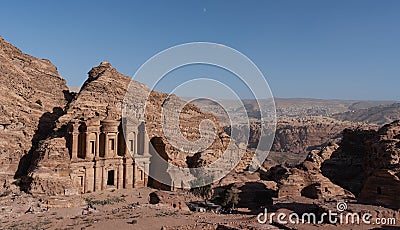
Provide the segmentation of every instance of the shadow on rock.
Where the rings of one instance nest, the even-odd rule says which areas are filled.
[[[57,121],[64,113],[63,109],[59,107],[55,107],[52,112],[47,112],[43,114],[39,120],[37,130],[34,135],[31,141],[32,145],[31,149],[20,159],[19,163],[18,168],[14,176],[15,180],[16,179],[20,178],[25,179],[29,172],[28,171],[32,161],[33,152],[37,149],[41,142],[49,137],[53,133],[56,126]],[[21,185],[21,190],[25,190],[23,187],[24,182]]]

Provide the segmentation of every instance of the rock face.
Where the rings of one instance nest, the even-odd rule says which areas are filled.
[[[10,182],[14,176],[18,177],[25,174],[28,167],[29,167],[31,154],[41,140],[42,140],[52,133],[53,129],[56,125],[56,121],[63,113],[63,109],[71,98],[65,80],[60,77],[55,66],[50,61],[33,57],[24,53],[20,50],[10,44],[0,37],[0,144],[0,181]]]
[[[215,161],[226,148],[230,142],[230,138],[224,132],[211,114],[202,113],[198,108],[174,96],[152,91],[149,98],[145,98],[150,91],[149,87],[137,82],[132,82],[130,86],[131,79],[115,70],[109,63],[103,62],[89,72],[89,77],[75,98],[69,103],[64,115],[59,118],[57,125],[57,130],[52,136],[42,143],[34,154],[34,162],[31,166],[29,172],[28,190],[33,193],[55,195],[61,194],[65,195],[106,189],[110,187],[123,188],[152,185],[165,189],[171,189],[160,184],[150,178],[143,178],[139,169],[132,160],[122,141],[121,119],[123,102],[128,85],[132,91],[129,96],[134,114],[133,118],[138,124],[133,133],[132,143],[138,144],[133,151],[135,156],[137,151],[143,161],[143,170],[154,170],[166,175],[171,174],[167,165],[163,164],[156,168],[152,169],[153,155],[151,145],[160,156],[172,164],[183,167],[204,165]],[[186,139],[194,141],[200,139],[201,135],[199,129],[200,122],[206,119],[214,122],[215,126],[214,132],[209,130],[202,134],[213,138],[212,145],[206,150],[193,154],[177,149],[169,142],[163,131],[161,111],[166,100],[178,107],[184,107],[179,117],[179,128],[182,134]],[[100,147],[105,143],[101,135],[116,141],[118,148],[113,155],[100,153],[114,144],[110,144]],[[149,133],[149,139],[139,135],[144,128]],[[105,123],[115,123],[115,127],[110,130],[106,130]],[[181,186],[181,182],[177,181],[171,176],[171,183],[177,186]],[[73,143],[80,142],[85,142],[75,147]],[[87,147],[99,143],[99,147]],[[237,147],[230,151],[238,151]]]
[[[400,208],[400,201],[398,197],[400,190],[400,121],[397,121],[383,127],[377,131],[369,129],[347,129],[343,131],[343,137],[339,144],[331,144],[319,150],[315,150],[311,151],[304,162],[294,168],[287,169],[283,166],[277,166],[270,169],[268,176],[277,181],[279,188],[278,197],[290,196],[295,197],[304,196],[312,199],[343,196],[356,197],[358,201],[363,203],[384,206],[390,208],[396,209]]]
[[[120,74],[108,63],[104,62],[90,71],[88,78],[77,95],[66,109],[66,113],[60,118],[57,127],[57,131],[55,135],[44,142],[34,153],[34,160],[29,170],[29,181],[26,182],[28,187],[26,189],[33,193],[56,195],[60,194],[64,195],[77,194],[80,189],[76,183],[74,184],[74,178],[71,174],[74,170],[71,164],[71,151],[67,148],[68,144],[68,137],[67,126],[69,122],[74,120],[83,121],[87,121],[91,118],[105,119],[108,105],[121,106],[125,91],[129,83],[129,78]],[[138,84],[138,93],[141,93],[140,89],[146,86]],[[118,114],[112,114],[117,119]],[[89,189],[86,191],[93,191],[93,189]],[[80,171],[78,167],[75,171]],[[81,178],[79,174],[76,178]]]
[[[377,127],[373,125],[369,125],[362,123],[344,122],[326,117],[303,117],[305,118],[282,119],[278,121],[276,134],[274,143],[272,147],[272,151],[283,152],[303,153],[326,145],[328,142],[340,140],[342,131],[347,128],[353,128],[360,127],[364,128]]]
[[[288,169],[287,173],[282,176],[278,183],[279,190],[278,195],[279,198],[286,197],[299,197],[301,196],[313,199],[320,199],[344,197],[354,197],[350,192],[335,184],[326,177],[322,175],[321,169],[321,165],[325,160],[330,158],[333,152],[338,149],[339,145],[333,144],[319,150],[315,150],[310,153],[307,158],[302,164],[297,166],[298,167]]]
[[[359,197],[359,201],[399,209],[400,207],[400,198],[398,194],[400,193],[400,121],[396,121],[388,125],[383,126],[377,133],[375,136],[366,142],[366,159],[364,165],[365,179],[364,184]]]
[[[376,128],[377,126],[363,123],[359,123],[344,121],[340,121],[332,118],[324,117],[301,117],[299,118],[278,118],[277,123],[275,137],[271,150],[275,152],[285,152],[299,154],[305,153],[318,148],[325,146],[330,142],[335,142],[340,140],[342,131],[347,128],[354,128],[358,127],[363,128]],[[249,148],[255,148],[258,146],[260,137],[260,131],[261,125],[256,122],[250,123],[249,138],[249,143],[248,141]],[[244,142],[244,134],[242,140],[239,136],[239,142]],[[245,127],[243,130],[239,130],[239,134],[246,131]],[[230,133],[229,127],[225,127],[225,130]]]
[[[108,63],[104,62],[90,71],[88,79],[77,94],[69,92],[65,80],[60,77],[55,66],[47,60],[41,60],[23,53],[0,37],[0,95],[1,101],[0,112],[0,163],[1,167],[0,176],[4,188],[10,188],[14,177],[22,179],[21,187],[33,193],[52,195],[68,195],[92,190],[86,187],[104,186],[104,180],[101,185],[96,185],[89,178],[98,176],[91,168],[105,161],[95,157],[86,159],[93,141],[100,141],[93,135],[111,131],[105,130],[111,123],[116,125],[114,134],[122,133],[120,129],[123,101],[131,79],[119,73]],[[216,160],[231,142],[230,137],[225,134],[213,115],[201,112],[196,106],[189,104],[175,96],[152,91],[143,84],[134,81],[130,86],[131,93],[130,97],[135,113],[133,117],[145,125],[135,128],[149,132],[148,147],[142,146],[141,152],[151,153],[151,146],[171,163],[182,167],[206,165]],[[195,142],[203,135],[213,138],[210,147],[193,155],[176,148],[168,141],[163,132],[161,111],[166,101],[177,107],[184,107],[179,116],[179,130],[184,138]],[[120,156],[113,156],[113,161],[107,161],[114,166],[104,173],[115,170],[119,172],[110,173],[120,182],[122,174],[126,169],[122,165],[130,164],[125,152]],[[214,129],[200,132],[199,127],[203,120],[208,120],[214,123]],[[92,148],[92,153],[97,153],[102,149]],[[236,145],[229,151],[238,151]],[[74,143],[78,145],[79,150],[75,150]],[[139,142],[146,143],[143,137]],[[76,153],[77,159],[72,160]],[[146,112],[144,105],[147,101]],[[73,139],[76,132],[77,139]],[[84,159],[78,159],[84,155]],[[147,183],[145,177],[143,183]],[[145,98],[149,93],[149,98]]]
[[[183,198],[177,194],[171,194],[167,192],[161,191],[155,191],[149,194],[149,203],[152,204],[158,204],[164,206],[170,207],[176,210],[179,210],[190,211]]]
[[[358,196],[362,188],[365,176],[364,173],[364,162],[366,162],[366,147],[365,142],[375,136],[376,130],[350,129],[344,129],[342,139],[339,143],[339,147],[333,152],[329,158],[327,158],[322,162],[321,167],[322,174],[332,180],[336,184],[350,191],[355,195]]]

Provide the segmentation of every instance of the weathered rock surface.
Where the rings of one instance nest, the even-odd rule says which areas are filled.
[[[339,148],[335,143],[319,150],[312,151],[304,162],[296,167],[288,169],[288,171],[283,176],[279,174],[278,183],[279,190],[278,197],[299,197],[301,196],[313,199],[322,199],[344,197],[353,197],[352,193],[335,184],[321,173],[321,165],[325,160],[330,158],[333,152]]]
[[[339,148],[332,152],[330,158],[325,158],[321,165],[322,174],[330,179],[336,184],[350,191],[356,196],[360,193],[363,183],[365,177],[364,172],[364,165],[367,160],[366,157],[366,146],[365,142],[374,136],[376,132],[375,130],[351,129],[345,129],[343,132],[343,137],[339,144]]]
[[[68,122],[75,119],[87,121],[93,118],[105,119],[108,105],[115,108],[112,117],[117,120],[121,119],[121,111],[124,98],[131,79],[119,73],[108,63],[104,62],[90,71],[88,79],[76,95],[69,92],[65,80],[60,77],[55,66],[46,60],[41,60],[25,54],[1,38],[0,43],[0,97],[2,101],[0,108],[0,147],[1,151],[0,160],[1,169],[0,176],[5,188],[9,188],[13,177],[23,177],[22,188],[28,190],[51,195],[76,193],[69,173],[71,172],[68,144],[66,139]],[[132,94],[128,96],[133,100],[138,118],[146,121],[146,127],[150,137],[160,137],[165,144],[164,150],[170,162],[181,167],[205,165],[215,161],[228,146],[230,139],[222,130],[213,115],[201,112],[196,106],[189,104],[175,96],[153,91],[143,84],[135,82],[131,84]],[[202,154],[188,154],[176,148],[169,143],[163,132],[161,110],[167,100],[177,107],[184,107],[179,117],[179,129],[185,138],[192,141],[197,141],[203,135],[213,138],[212,145]],[[203,120],[208,120],[214,123],[214,129],[200,133],[199,126]],[[144,105],[148,101],[145,112]],[[150,94],[150,98],[143,98]]]
[[[0,37],[0,152],[0,180],[3,185],[0,189],[0,195],[16,190],[16,184],[20,185],[21,181],[13,182],[13,177],[23,178],[21,187],[32,192],[50,195],[70,195],[77,194],[77,190],[71,178],[72,167],[66,138],[67,132],[66,125],[72,120],[89,121],[94,118],[103,119],[107,116],[107,107],[114,107],[111,117],[116,120],[121,120],[123,101],[131,79],[118,72],[109,63],[104,62],[90,71],[88,79],[76,95],[69,92],[64,79],[60,77],[55,66],[48,61],[35,58],[23,53]],[[242,194],[242,203],[256,203],[249,194],[254,190],[274,193],[279,186],[278,197],[304,197],[319,199],[356,196],[360,202],[400,209],[400,201],[398,197],[400,190],[400,122],[394,122],[376,131],[369,129],[377,126],[337,120],[325,117],[302,117],[300,118],[279,118],[272,150],[278,152],[302,153],[311,150],[306,160],[294,168],[290,168],[280,165],[270,168],[266,175],[242,173],[251,161],[253,152],[247,151],[233,172],[220,181],[220,187],[234,183],[240,187]],[[202,112],[199,108],[176,97],[153,91],[143,84],[134,81],[130,86],[133,91],[129,96],[138,119],[146,121],[146,128],[150,137],[160,138],[163,143],[163,149],[169,162],[182,167],[197,167],[212,163],[227,149],[232,140],[223,130],[214,115]],[[199,140],[202,134],[213,138],[213,143],[208,149],[189,154],[173,146],[168,140],[162,128],[163,122],[161,112],[166,102],[174,104],[173,108],[184,107],[179,116],[179,130],[186,139],[193,141]],[[251,123],[249,147],[257,146],[260,131],[256,123]],[[200,125],[205,119],[214,123],[214,129],[203,132],[199,130]],[[239,147],[234,144],[230,152],[238,151]],[[274,182],[262,180],[263,175]],[[150,98],[142,98],[149,94]]]
[[[378,126],[362,123],[358,123],[346,121],[341,121],[327,117],[302,117],[298,118],[278,118],[277,123],[275,137],[271,150],[275,152],[286,152],[298,154],[305,153],[315,149],[325,146],[330,142],[339,141],[342,136],[341,133],[345,128],[354,128],[358,127],[365,128],[375,128]],[[250,130],[248,131],[243,126],[243,130],[239,130],[239,133],[243,132],[249,132],[249,137],[248,144],[249,148],[256,148],[259,143],[261,125],[255,121],[250,124]],[[245,135],[243,133],[237,141],[244,142]],[[229,127],[225,127],[225,130],[230,133]]]
[[[363,123],[345,122],[326,117],[305,117],[301,118],[285,119],[278,120],[277,129],[274,143],[272,147],[272,151],[283,152],[304,153],[325,146],[330,142],[338,141],[342,136],[342,131],[347,128],[375,128],[378,126]]]
[[[115,120],[121,119],[123,102],[128,86],[132,90],[128,96],[138,119],[146,120],[146,128],[150,138],[156,137],[161,139],[164,144],[162,150],[166,155],[169,162],[182,167],[196,167],[214,162],[227,147],[230,142],[230,138],[223,131],[214,117],[210,114],[203,113],[196,107],[183,101],[177,97],[153,91],[143,84],[133,81],[130,86],[131,79],[115,70],[109,63],[103,62],[98,67],[94,67],[89,73],[89,77],[77,95],[68,106],[65,115],[59,118],[57,126],[58,130],[52,137],[42,143],[35,153],[35,160],[29,171],[31,192],[54,194],[74,193],[69,173],[70,169],[70,157],[66,145],[66,124],[75,119],[88,121],[92,119],[102,119],[106,118],[107,107],[112,106],[114,111],[110,116]],[[207,150],[196,154],[189,154],[176,148],[168,141],[163,132],[161,111],[166,100],[173,103],[177,107],[183,106],[179,119],[180,131],[185,138],[192,141],[200,139],[201,135],[199,129],[200,121],[207,120],[214,122],[215,130],[207,130],[204,134],[213,138],[214,142]],[[64,182],[61,186],[55,185],[56,181]],[[146,97],[150,92],[150,98]]]
[[[43,59],[39,59],[26,54],[0,37],[0,144],[0,181],[10,182],[14,176],[24,175],[30,163],[30,157],[32,152],[41,140],[45,139],[52,132],[55,125],[55,121],[63,114],[63,110],[71,96],[66,85],[66,81],[59,75],[56,68],[50,61]]]
[[[182,197],[177,194],[172,194],[167,192],[161,191],[155,191],[149,194],[149,203],[152,204],[156,204],[172,208],[172,209],[179,210],[189,211],[189,209],[185,202],[185,201]]]
[[[400,121],[396,121],[384,126],[378,131],[376,135],[366,142],[366,158],[364,163],[365,181],[359,197],[359,201],[372,204],[385,206],[392,208],[400,209],[400,195],[399,197],[400,189]]]
[[[396,209],[400,208],[400,201],[398,197],[400,190],[400,138],[400,121],[397,121],[383,127],[377,131],[369,129],[347,129],[343,131],[343,137],[339,144],[331,144],[320,150],[311,151],[306,160],[300,165],[294,168],[276,167],[271,168],[269,172],[270,178],[275,176],[279,187],[279,197],[292,196],[292,197],[303,196],[314,199],[320,198],[348,196],[349,197],[356,197],[359,201],[363,203],[383,206]]]

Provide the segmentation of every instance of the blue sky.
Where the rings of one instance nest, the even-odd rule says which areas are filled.
[[[400,1],[393,0],[373,1],[368,0],[318,1],[132,1],[17,1],[2,2],[0,10],[0,35],[27,53],[37,57],[49,59],[57,66],[60,73],[67,81],[70,86],[79,86],[86,80],[88,71],[102,61],[108,61],[121,72],[131,77],[148,58],[169,47],[187,42],[204,41],[220,43],[234,48],[246,55],[259,67],[266,77],[275,97],[333,98],[344,99],[400,100]],[[165,91],[172,87],[176,82],[171,81],[158,89]],[[183,73],[197,75],[201,73],[189,69]]]

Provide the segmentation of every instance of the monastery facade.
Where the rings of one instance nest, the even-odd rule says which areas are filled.
[[[68,126],[68,136],[67,140],[70,152],[71,160],[71,178],[78,189],[80,193],[85,193],[99,191],[107,189],[113,189],[143,187],[148,186],[148,176],[151,156],[149,152],[149,141],[146,134],[144,122],[137,121],[129,124],[126,128],[125,136],[122,127],[121,120],[114,120],[108,115],[105,120],[93,119],[86,121],[71,121]]]

